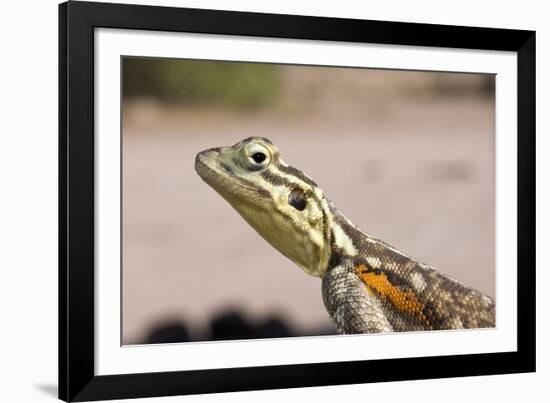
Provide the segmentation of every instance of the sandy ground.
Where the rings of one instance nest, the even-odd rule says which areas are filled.
[[[278,314],[300,332],[331,326],[321,300],[320,280],[307,275],[264,241],[211,189],[194,172],[193,163],[196,152],[210,147],[231,144],[251,135],[267,136],[278,146],[285,161],[309,174],[321,186],[342,212],[363,229],[415,257],[492,296],[495,291],[495,237],[494,112],[491,103],[470,99],[409,102],[374,103],[364,110],[293,116],[280,111],[276,113],[236,114],[179,110],[166,113],[142,106],[125,108],[123,138],[123,344],[142,342],[151,327],[167,320],[180,319],[191,325],[191,334],[202,333],[212,316],[233,308],[241,310],[252,319]]]

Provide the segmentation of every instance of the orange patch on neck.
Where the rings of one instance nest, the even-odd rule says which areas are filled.
[[[429,325],[429,322],[423,312],[424,305],[418,301],[414,292],[410,290],[402,291],[390,282],[384,273],[377,274],[371,271],[369,271],[365,265],[361,264],[355,267],[356,273],[359,277],[366,285],[370,291],[376,292],[381,298],[389,300],[395,308],[403,312],[408,313],[416,317],[424,324]]]

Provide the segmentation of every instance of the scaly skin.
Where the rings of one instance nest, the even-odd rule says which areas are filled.
[[[302,172],[285,164],[280,157],[278,149],[268,140],[260,137],[250,137],[232,146],[206,150],[197,155],[195,167],[200,177],[229,202],[242,217],[269,243],[303,269],[308,274],[322,278],[322,293],[325,306],[340,334],[495,327],[495,303],[491,298],[473,289],[380,241],[355,226],[334,207],[314,181]]]

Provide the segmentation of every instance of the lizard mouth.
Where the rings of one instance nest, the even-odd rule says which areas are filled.
[[[208,184],[218,191],[224,189],[226,190],[234,186],[253,192],[257,192],[258,190],[251,186],[246,185],[236,178],[230,176],[231,174],[231,169],[225,168],[213,158],[204,155],[208,150],[205,152],[198,153],[195,159],[195,169],[199,176]]]

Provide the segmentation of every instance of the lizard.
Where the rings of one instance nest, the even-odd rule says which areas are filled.
[[[261,137],[249,137],[231,146],[216,147],[198,153],[195,159],[195,170],[201,178],[220,195],[272,246],[295,263],[308,274],[321,278],[321,290],[323,303],[338,332],[344,334],[480,328],[495,327],[495,301],[480,291],[467,286],[448,275],[404,253],[357,227],[337,209],[320,188],[308,175],[284,162],[277,147],[268,139]]]

